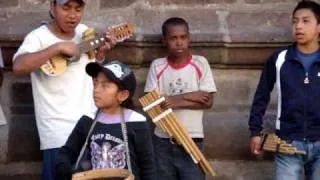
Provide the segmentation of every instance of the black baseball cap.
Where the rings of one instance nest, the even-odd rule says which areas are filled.
[[[87,74],[94,78],[97,77],[97,76],[99,72],[103,72],[109,80],[117,84],[121,90],[128,90],[130,94],[129,93],[129,98],[130,98],[134,95],[136,87],[136,80],[135,76],[133,72],[128,65],[116,60],[112,60],[114,61],[105,61],[101,64],[96,62],[92,62],[90,63],[86,66],[86,70]]]

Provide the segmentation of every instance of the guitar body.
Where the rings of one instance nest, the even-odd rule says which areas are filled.
[[[65,72],[67,68],[67,60],[62,56],[55,56],[57,57],[53,57],[50,59],[44,64],[39,68],[46,74],[50,76],[57,76]]]

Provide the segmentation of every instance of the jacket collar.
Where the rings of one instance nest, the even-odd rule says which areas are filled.
[[[292,44],[288,46],[286,55],[285,59],[288,60],[292,60],[296,61],[297,60],[296,47],[296,43],[292,43]]]
[[[296,42],[292,43],[292,44],[288,46],[286,55],[285,60],[291,60],[298,61],[297,53],[296,52],[296,47],[297,49],[296,44]],[[320,62],[320,59],[319,59],[317,60],[316,61],[316,62]]]

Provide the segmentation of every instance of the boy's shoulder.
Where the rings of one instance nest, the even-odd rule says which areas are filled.
[[[206,59],[205,57],[200,55],[196,55],[192,54],[192,61],[193,61],[197,63],[208,63],[207,57]]]
[[[293,44],[283,47],[281,47],[273,51],[266,61],[268,63],[276,64],[274,63],[276,63],[278,59],[280,54],[284,54],[286,56],[282,56],[286,59],[290,59],[294,57],[295,55],[295,45]]]
[[[192,57],[191,61],[194,67],[195,65],[198,69],[199,67],[199,70],[204,70],[208,69],[206,70],[210,69],[210,65],[208,60],[204,56],[198,55],[192,55]]]
[[[38,27],[30,31],[27,35],[33,35],[38,36],[44,34],[46,34],[50,32],[48,29],[46,24],[43,24]]]
[[[54,36],[55,36],[49,29],[47,25],[48,24],[43,24],[29,32],[27,35],[41,36],[50,34]],[[87,28],[89,27],[84,24],[79,24],[76,28],[75,30],[78,35],[79,33],[82,37],[82,33],[86,30],[89,29]]]

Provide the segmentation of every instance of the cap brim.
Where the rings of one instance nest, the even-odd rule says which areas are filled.
[[[119,83],[117,78],[113,73],[112,71],[107,69],[108,68],[105,68],[101,65],[98,63],[92,62],[88,64],[87,63],[86,70],[87,74],[92,77],[94,78],[97,77],[97,76],[99,72],[103,72],[109,80],[118,84]]]

